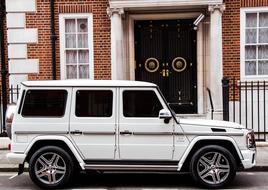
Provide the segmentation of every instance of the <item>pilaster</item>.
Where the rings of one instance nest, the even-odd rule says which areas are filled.
[[[122,69],[124,68],[123,53],[123,27],[122,18],[124,15],[124,10],[121,8],[107,8],[107,13],[109,16],[111,20],[111,61],[112,69],[111,67],[112,73],[112,80],[118,80],[123,79],[123,72],[126,72]]]
[[[222,120],[222,115],[223,111],[222,104],[222,86],[221,82],[223,75],[223,61],[222,40],[222,16],[223,12],[225,9],[225,5],[223,4],[219,4],[215,5],[209,5],[208,9],[210,12],[210,73],[210,81],[214,81],[209,83],[209,87],[211,91],[213,103],[214,103],[214,109],[215,119],[219,119]]]

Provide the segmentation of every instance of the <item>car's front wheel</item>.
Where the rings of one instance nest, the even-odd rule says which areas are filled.
[[[29,173],[31,178],[34,183],[40,187],[45,188],[61,188],[67,184],[69,182],[74,170],[74,165],[72,159],[68,153],[64,150],[61,148],[54,146],[47,146],[40,149],[32,155],[30,160],[29,163]]]
[[[190,168],[194,180],[208,188],[219,188],[231,182],[234,178],[236,174],[236,162],[233,156],[226,148],[220,146],[212,145],[203,147],[196,152],[193,156],[191,161]]]

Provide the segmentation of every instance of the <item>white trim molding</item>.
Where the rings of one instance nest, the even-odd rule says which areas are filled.
[[[216,4],[214,5],[209,5],[208,10],[208,11],[213,13],[215,10],[219,10],[222,14],[226,8],[225,4]]]
[[[7,13],[6,17],[7,19],[7,28],[25,28],[26,26],[26,14],[24,13]]]
[[[122,8],[109,8],[108,6],[107,11],[107,13],[110,18],[114,15],[112,14],[116,14],[123,15],[124,13],[124,9]]]
[[[22,82],[28,79],[28,74],[31,73],[35,73],[35,74],[39,72],[39,59],[28,59],[27,54],[27,43],[38,43],[38,28],[26,28],[26,13],[30,12],[34,14],[37,10],[37,0],[5,0],[6,4],[7,32],[8,50],[9,74],[10,72],[9,81],[9,85],[18,85]]]
[[[12,74],[22,74],[35,73],[39,73],[39,60],[37,59],[12,59],[10,60],[9,61],[9,73]]]
[[[245,50],[246,40],[245,42],[246,36],[246,14],[249,13],[257,13],[255,14],[261,13],[263,12],[268,13],[268,7],[249,7],[245,8],[241,8],[240,11],[240,75],[241,81],[249,81],[266,80],[268,79],[268,75],[259,75],[256,73],[256,75],[246,75],[245,72]],[[257,42],[253,44],[250,44],[258,47],[258,45],[268,45],[268,43],[259,43],[258,41],[259,31],[258,33],[259,28],[259,24],[255,27],[257,30]],[[256,49],[256,62],[258,62],[258,49]],[[258,67],[256,65],[256,72],[257,72]],[[257,23],[259,21],[258,17],[257,19]],[[268,27],[264,27],[267,28],[268,28]]]
[[[223,0],[111,0],[109,1],[110,7],[111,8],[135,8],[162,7],[167,7],[186,6],[204,5],[221,4],[223,3]]]
[[[221,82],[223,75],[223,67],[222,65],[223,61],[222,40],[222,14],[225,8],[224,4],[220,5],[217,5],[209,6],[210,16],[210,57],[209,76],[209,80],[212,82],[209,82],[209,86],[214,103],[214,111],[215,119],[219,119],[222,120],[222,91]]]
[[[8,43],[18,44],[25,43],[37,43],[38,41],[38,30],[35,28],[28,28],[24,29],[8,29],[7,34]]]
[[[107,14],[109,15],[111,22],[111,72],[112,80],[119,80],[126,79],[126,65],[124,62],[124,52],[123,48],[124,34],[123,23],[124,9],[120,8],[107,8]]]
[[[66,13],[59,15],[59,21],[60,41],[60,78],[62,79],[66,79],[66,69],[65,50],[65,19],[77,19],[86,18],[88,21],[88,39],[89,59],[89,79],[94,79],[94,51],[93,32],[93,17],[92,13]]]
[[[17,58],[23,59],[27,59],[27,44],[9,44],[8,47],[8,58],[11,59],[19,59]]]
[[[6,0],[6,11],[9,12],[35,12],[36,10],[36,0]]]

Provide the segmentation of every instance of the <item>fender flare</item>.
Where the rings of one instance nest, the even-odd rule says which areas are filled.
[[[243,160],[243,156],[241,152],[233,138],[226,136],[199,136],[197,137],[196,137],[191,141],[181,158],[178,164],[178,171],[180,171],[183,165],[192,149],[199,141],[206,140],[219,140],[228,141],[232,143],[235,148],[240,159]]]
[[[69,148],[70,149],[77,160],[82,169],[85,170],[85,163],[82,156],[75,147],[73,143],[71,142],[69,138],[65,136],[55,135],[47,135],[45,136],[38,136],[33,139],[28,146],[25,151],[26,156],[27,155],[33,146],[33,145],[39,141],[46,140],[52,140],[61,141],[65,143]]]

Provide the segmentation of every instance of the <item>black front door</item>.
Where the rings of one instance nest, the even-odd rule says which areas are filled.
[[[135,21],[135,57],[136,63],[135,76],[137,81],[148,81],[157,84],[175,112],[184,114],[191,113],[197,113],[197,89],[196,78],[197,74],[196,69],[196,32],[193,28],[193,19],[184,19],[182,20]]]

